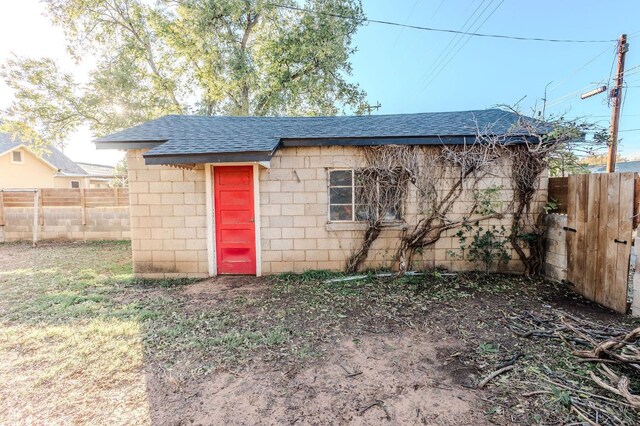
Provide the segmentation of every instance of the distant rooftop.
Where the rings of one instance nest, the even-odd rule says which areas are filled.
[[[88,173],[69,158],[64,153],[63,152],[52,146],[46,149],[46,152],[42,153],[41,157],[46,161],[58,169],[60,174],[67,175],[85,175]],[[29,144],[19,139],[13,139],[9,133],[0,133],[0,154],[4,153],[21,145],[29,146]]]
[[[113,177],[115,172],[115,167],[107,165],[103,165],[90,163],[76,162],[76,164],[86,171],[87,174],[94,176]]]
[[[628,162],[620,162],[616,163],[615,170],[617,172],[640,172],[640,161],[630,161]],[[589,169],[591,173],[606,173],[606,165],[602,165],[600,166],[590,166]]]

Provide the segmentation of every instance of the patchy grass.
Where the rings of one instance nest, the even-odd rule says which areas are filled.
[[[580,421],[570,409],[573,393],[546,380],[575,387],[590,393],[601,393],[586,376],[595,366],[576,362],[561,341],[538,341],[519,338],[509,329],[509,313],[563,309],[596,321],[638,323],[610,314],[554,284],[510,275],[448,274],[438,271],[395,279],[368,274],[361,280],[339,281],[340,273],[321,271],[279,275],[266,279],[231,277],[213,281],[175,280],[137,280],[132,277],[128,243],[101,242],[95,243],[50,243],[34,249],[25,244],[0,244],[0,423],[99,423],[120,424],[179,423],[189,419],[210,424],[214,419],[198,416],[206,406],[219,408],[230,395],[211,391],[205,386],[231,371],[232,377],[249,374],[253,381],[267,376],[269,385],[261,394],[300,395],[299,389],[312,389],[316,375],[306,385],[294,381],[295,373],[313,367],[324,380],[333,374],[328,360],[334,359],[338,346],[349,353],[370,350],[380,335],[382,352],[378,367],[385,371],[403,371],[405,382],[397,382],[397,397],[387,394],[388,402],[407,394],[405,389],[430,389],[428,382],[409,382],[421,372],[405,370],[414,367],[446,376],[447,385],[465,391],[508,359],[519,356],[513,371],[495,378],[477,399],[487,417],[496,423],[567,423]],[[297,401],[269,395],[264,407],[286,406],[289,411],[278,414],[283,422],[294,421],[300,406],[315,407],[316,393],[308,390],[308,399]],[[359,400],[351,404],[355,414],[342,405],[332,407],[326,422],[350,422],[358,411],[357,406],[371,401]],[[636,411],[620,413],[622,423],[633,424],[638,420]],[[329,389],[342,389],[343,364],[334,381],[327,384]],[[359,389],[363,398],[376,399],[377,386]],[[399,336],[400,347],[388,348],[388,336]],[[429,340],[429,347],[413,347],[413,338]],[[357,378],[367,384],[373,373],[368,371]],[[384,353],[395,353],[387,366]],[[430,350],[438,354],[435,360],[425,356]],[[532,397],[521,396],[533,391],[544,391]],[[253,420],[272,412],[265,408]],[[461,416],[460,421],[474,422],[475,418]],[[425,422],[438,423],[437,418],[422,418]],[[319,413],[307,412],[309,422]]]

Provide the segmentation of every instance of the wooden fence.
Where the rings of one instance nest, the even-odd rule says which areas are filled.
[[[640,209],[640,181],[636,173],[614,173],[610,174],[590,174],[576,175],[565,178],[551,178],[549,186],[549,198],[557,202],[559,212],[567,214],[566,238],[567,254],[567,281],[574,286],[575,290],[587,298],[622,313],[626,313],[628,309],[627,302],[631,246],[633,229],[637,227]]]
[[[557,205],[557,209],[553,213],[567,214],[568,208],[569,187],[568,187],[569,177],[554,177],[549,178],[548,195],[549,200],[555,202]],[[634,218],[633,227],[636,228],[640,223],[640,175],[635,174],[634,182]],[[604,175],[602,174],[593,174],[589,176]]]
[[[38,240],[43,239],[128,239],[129,231],[129,194],[127,188],[64,188],[19,189],[0,189],[0,241],[16,241],[31,239],[35,245]]]
[[[44,216],[41,210],[46,207],[78,207],[82,208],[83,225],[86,224],[86,209],[98,207],[127,207],[129,203],[129,193],[127,188],[43,188],[31,190],[0,190],[0,226],[5,225],[5,209],[15,207],[33,207],[37,206],[40,226],[44,224]]]

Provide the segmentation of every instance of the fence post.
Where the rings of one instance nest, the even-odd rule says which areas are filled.
[[[82,225],[85,226],[86,224],[86,199],[85,188],[80,188],[81,210]]]
[[[39,225],[39,214],[40,198],[40,194],[39,190],[34,190],[34,209],[33,232],[33,247],[37,246],[38,231]]]
[[[632,247],[633,252],[635,255],[635,260],[634,264],[635,268],[634,273],[632,280],[632,303],[631,307],[632,315],[636,317],[640,317],[640,256],[638,256],[638,250],[640,247],[640,236],[635,238],[634,244]]]
[[[0,190],[0,226],[4,226],[5,225],[4,214],[4,191],[2,190]]]
[[[39,202],[38,205],[39,209],[39,213],[40,225],[44,226],[44,220],[43,201],[43,189],[38,189],[38,198]]]

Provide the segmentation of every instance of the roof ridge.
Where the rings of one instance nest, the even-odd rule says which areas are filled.
[[[484,109],[456,110],[403,113],[377,114],[365,115],[326,115],[284,116],[268,116],[246,115],[211,115],[189,114],[168,114],[149,121],[155,121],[164,118],[172,117],[183,118],[191,118],[195,119],[200,118],[220,118],[243,119],[251,118],[270,119],[297,119],[346,118],[363,118],[411,116],[427,115],[454,114],[458,114],[493,111],[506,113],[512,115],[518,115],[514,112],[499,108],[486,108]]]

